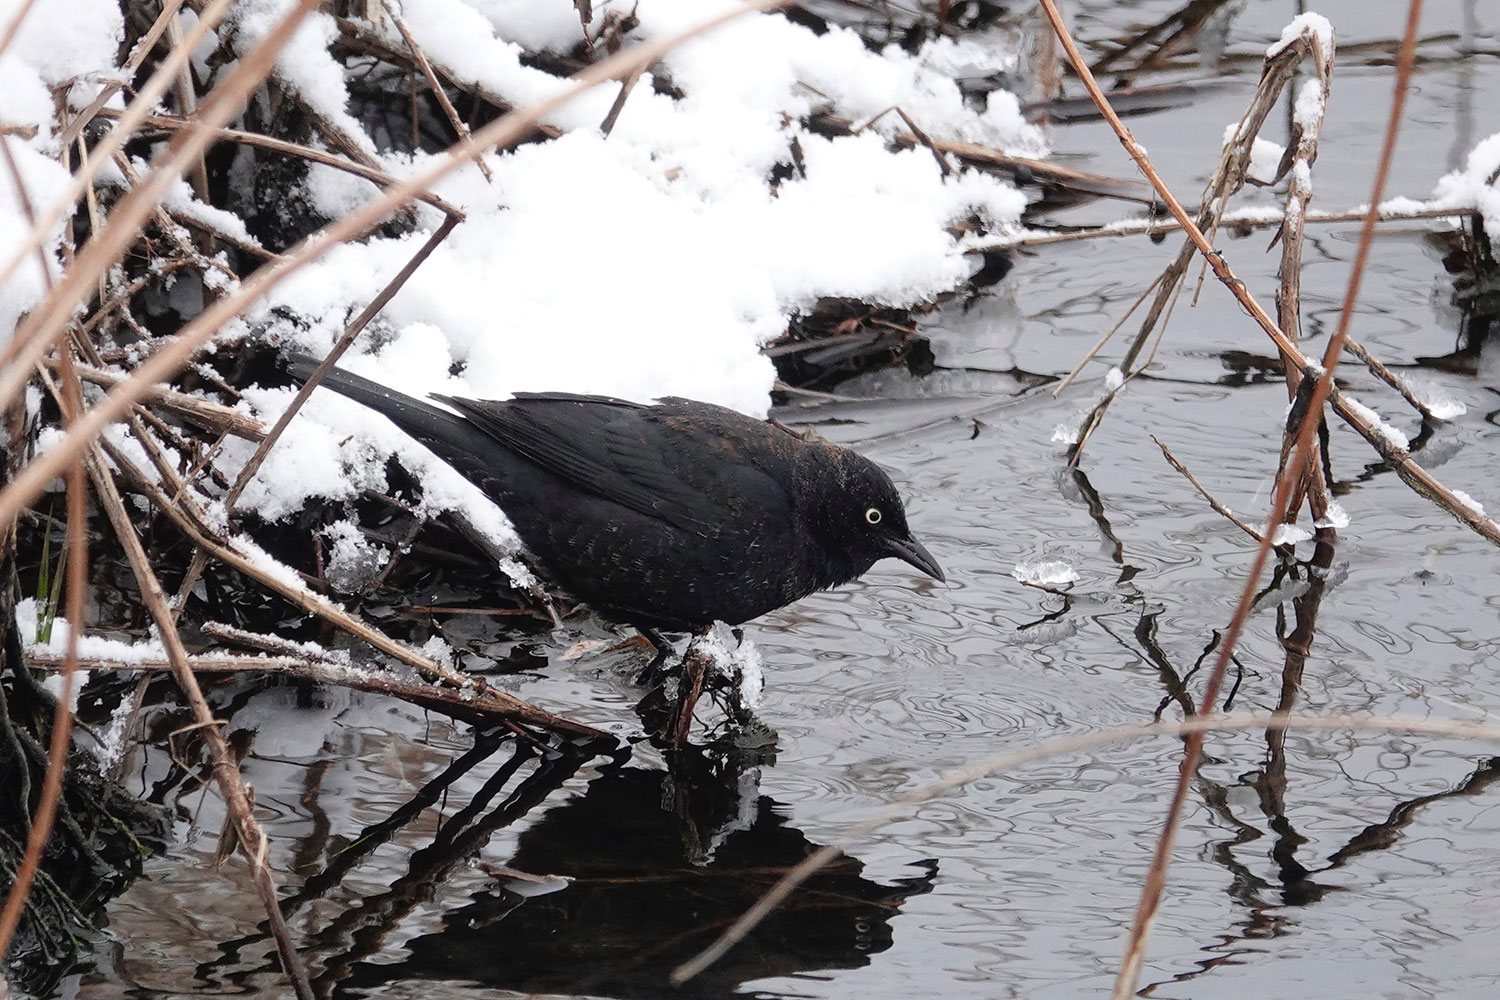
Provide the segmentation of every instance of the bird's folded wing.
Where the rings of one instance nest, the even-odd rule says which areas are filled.
[[[747,462],[728,462],[707,443],[707,437],[672,429],[654,418],[654,408],[606,397],[524,394],[514,400],[493,402],[442,396],[433,397],[456,409],[494,440],[572,485],[694,534],[711,535],[730,517],[770,522],[788,519],[788,500],[784,489],[769,475]]]

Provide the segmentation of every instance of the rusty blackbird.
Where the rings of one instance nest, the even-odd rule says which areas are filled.
[[[852,581],[885,556],[900,559],[941,581],[940,566],[908,530],[904,507],[890,479],[870,459],[829,443],[809,441],[780,425],[718,406],[676,397],[645,405],[607,397],[556,393],[518,394],[511,400],[489,401],[434,395],[449,411],[336,368],[321,384],[382,414],[480,488],[504,510],[524,543],[555,582],[611,620],[651,630],[691,632],[719,621],[737,625],[823,589]],[[293,377],[305,382],[318,362],[296,355],[288,365]]]

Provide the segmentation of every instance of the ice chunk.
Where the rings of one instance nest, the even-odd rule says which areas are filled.
[[[1056,560],[1030,560],[1016,564],[1012,571],[1012,576],[1021,583],[1034,586],[1064,586],[1075,582],[1080,579],[1078,573],[1067,562]]]

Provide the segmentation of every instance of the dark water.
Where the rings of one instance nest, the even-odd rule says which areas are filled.
[[[529,994],[663,997],[665,971],[703,944],[789,866],[892,798],[966,762],[1051,737],[1149,720],[1229,619],[1253,550],[1168,467],[1148,435],[1157,434],[1228,506],[1262,521],[1287,397],[1280,382],[1234,371],[1227,352],[1269,353],[1269,344],[1217,285],[1178,309],[1151,378],[1136,379],[1113,408],[1076,474],[1065,471],[1051,431],[1087,406],[1124,345],[1112,345],[1059,400],[1014,373],[1064,374],[1175,251],[1134,240],[1042,247],[967,310],[953,305],[927,324],[942,371],[920,383],[905,375],[872,376],[843,390],[885,400],[790,411],[896,470],[916,527],[951,577],[943,587],[888,563],[851,588],[816,596],[747,630],[767,665],[762,718],[780,734],[775,759],[685,760],[669,775],[660,754],[640,744],[610,760],[543,759],[513,745],[481,746],[437,717],[344,692],[249,691],[226,709],[254,737],[246,764],[289,896],[289,921],[314,970],[346,996],[437,998]],[[1336,734],[1215,736],[1195,785],[1142,981],[1152,997],[1488,997],[1500,986],[1500,789],[1492,789],[1497,748],[1448,738]],[[865,839],[684,996],[1069,997],[1108,991],[1181,754],[1180,742],[1161,738],[1051,759],[977,781]],[[1326,589],[1307,591],[1303,569],[1254,615],[1240,647],[1239,709],[1271,710],[1282,696],[1283,632],[1316,619],[1297,704],[1309,712],[1396,713],[1479,722],[1500,702],[1500,553],[1411,492],[1349,431],[1333,428],[1334,480],[1353,523],[1340,534]],[[111,940],[80,985],[86,995],[285,994],[239,861],[213,868],[218,802],[188,781],[175,787],[181,843],[110,909]],[[1427,4],[1421,63],[1390,193],[1422,197],[1477,139],[1500,129],[1500,7],[1456,2]],[[1342,49],[1315,183],[1317,206],[1342,209],[1365,201],[1390,91],[1389,56],[1404,4],[1324,3]],[[1433,223],[1383,226],[1354,333],[1377,355],[1401,368],[1454,350],[1460,328]],[[1130,126],[1180,193],[1197,196],[1225,123],[1236,120],[1259,72],[1259,53],[1296,11],[1290,3],[1250,3],[1230,26],[1221,83],[1180,108],[1131,119]],[[1419,371],[1470,410],[1427,436],[1419,456],[1441,479],[1497,509],[1497,378],[1481,357],[1477,376]],[[503,681],[536,703],[629,737],[636,733],[630,653],[555,662]],[[1318,352],[1337,313],[1357,225],[1314,227],[1307,245],[1305,332]],[[1057,151],[1099,172],[1128,175],[1125,159],[1102,124],[1070,124],[1053,132]],[[1159,19],[1174,3],[1082,3],[1077,29],[1093,39]],[[1263,302],[1271,301],[1276,264],[1263,233],[1225,245],[1225,255]],[[1080,576],[1068,601],[1017,585],[1011,568],[1041,558],[1067,561]],[[1415,438],[1420,426],[1363,372],[1344,367],[1351,390]],[[133,789],[168,779],[171,762],[161,749],[135,753]],[[1098,203],[1066,212],[1067,222],[1108,221],[1127,210]],[[501,882],[500,866],[572,882]],[[1211,79],[1214,70],[1185,63],[1163,79]]]

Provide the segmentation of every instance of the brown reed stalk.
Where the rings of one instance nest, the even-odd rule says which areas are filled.
[[[254,884],[263,904],[282,965],[299,1000],[315,1000],[307,974],[281,912],[274,876],[266,859],[270,843],[252,812],[251,801],[235,758],[219,727],[223,725],[214,715],[202,693],[171,614],[165,595],[97,444],[92,444],[84,462],[93,480],[96,492],[132,567],[144,603],[155,624],[174,678],[188,703],[213,763],[213,772],[238,839],[251,866]]]
[[[1041,246],[1090,240],[1145,236],[1153,238],[1181,231],[1181,225],[1176,219],[1127,219],[1102,226],[1059,232],[1024,230],[975,242],[966,249],[965,253],[976,254],[1001,249]],[[1381,208],[1379,221],[1402,221],[1424,219],[1457,219],[1474,210],[1473,206],[1452,207],[1446,206],[1412,209]],[[1245,231],[1282,226],[1284,217],[1245,216],[1230,210],[1220,220],[1221,227]],[[1333,211],[1309,210],[1304,221],[1317,224],[1362,221],[1368,214],[1368,208]]]
[[[1306,210],[1312,196],[1311,171],[1318,154],[1318,144],[1330,96],[1335,52],[1322,50],[1322,44],[1315,32],[1308,39],[1320,94],[1316,119],[1308,123],[1293,115],[1293,140],[1277,173],[1289,180],[1282,225],[1276,236],[1281,242],[1280,279],[1276,299],[1278,325],[1290,340],[1299,341],[1301,326],[1301,282]],[[1303,463],[1294,471],[1287,463],[1295,436],[1291,428],[1285,429],[1277,476],[1295,474],[1297,482],[1285,516],[1294,521],[1305,497],[1319,537],[1331,537],[1334,527],[1326,525],[1330,500],[1317,437],[1310,442]],[[1286,387],[1289,402],[1295,401],[1302,378],[1301,370],[1284,362]],[[1300,106],[1301,94],[1294,96],[1294,107]],[[1321,412],[1316,416],[1320,424],[1323,419]]]
[[[1370,210],[1362,227],[1338,324],[1324,352],[1323,367],[1312,390],[1311,401],[1298,429],[1289,468],[1302,468],[1312,451],[1315,432],[1330,390],[1359,292],[1377,220],[1376,213],[1389,174],[1415,54],[1422,0],[1410,0],[1406,25],[1399,53],[1393,100],[1370,201]],[[1150,932],[1160,906],[1175,841],[1191,782],[1202,753],[1204,734],[1195,733],[1188,736],[1174,794],[1155,848],[1113,992],[1113,1000],[1127,1000],[1136,990]],[[1266,531],[1249,572],[1234,616],[1227,628],[1200,703],[1203,714],[1212,714],[1240,635],[1253,607],[1255,592],[1278,526],[1285,521],[1297,477],[1284,475],[1279,479]],[[1053,0],[1040,0],[1054,12]],[[1071,39],[1063,38],[1064,46],[1072,46]]]
[[[57,698],[50,735],[47,768],[26,841],[25,849],[0,914],[0,956],[5,955],[18,927],[57,814],[71,743],[74,698],[77,688],[78,643],[82,628],[87,581],[88,503],[87,484],[82,464],[75,463],[66,473],[66,599],[64,613],[69,627],[61,666],[62,688]],[[63,409],[66,422],[76,420],[83,410],[82,388],[76,374],[66,365],[63,370]],[[24,663],[14,663],[14,670],[28,669]]]

